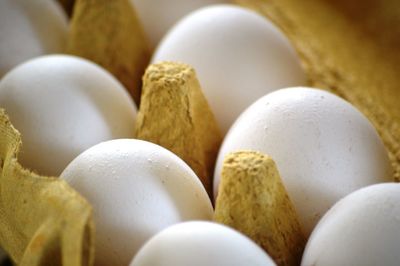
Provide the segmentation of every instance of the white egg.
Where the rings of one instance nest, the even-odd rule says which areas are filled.
[[[356,191],[343,198],[330,209],[317,225],[308,242],[303,256],[302,265],[307,266],[352,265],[373,266],[377,265],[394,266],[400,265],[400,254],[399,250],[400,242],[400,184],[389,183],[370,186]]]
[[[144,30],[148,37],[151,46],[155,47],[168,30],[170,28],[180,19],[188,13],[201,7],[213,4],[229,2],[228,0],[156,0],[130,0],[134,7],[143,26]]]
[[[96,265],[127,265],[142,245],[152,236],[169,225],[188,220],[212,220],[213,209],[209,198],[199,179],[190,168],[178,157],[171,152],[157,145],[145,141],[130,139],[122,139],[104,142],[87,150],[74,159],[60,176],[79,192],[92,204],[94,211],[94,219],[96,226]]]
[[[275,161],[289,195],[296,209],[304,231],[308,235],[323,214],[338,200],[353,191],[368,185],[391,180],[392,170],[385,147],[373,126],[357,109],[343,99],[325,91],[307,88],[290,88],[276,91],[261,98],[253,104],[239,117],[226,136],[219,153],[214,178],[214,196],[217,192],[223,159],[228,152],[245,149],[258,151],[270,155]]]
[[[274,266],[275,264],[271,258],[258,246],[248,238],[240,233],[228,227],[219,224],[208,222],[185,222],[169,227],[156,235],[147,242],[140,250],[129,266],[194,266],[242,266],[247,265]]]
[[[0,108],[4,108],[14,126],[21,132],[23,144],[20,156],[20,161],[24,166],[35,170],[42,174],[58,176],[71,160],[88,148],[102,141],[118,138],[133,137],[136,114],[136,107],[129,95],[118,81],[110,74],[98,66],[86,60],[70,56],[55,55],[40,57],[21,64],[6,74],[0,82]]]
[[[243,110],[254,101],[269,92],[283,87],[304,85],[306,78],[294,50],[284,35],[270,22],[265,18],[252,11],[233,5],[216,5],[197,10],[178,22],[165,37],[158,47],[152,59],[153,62],[165,60],[183,62],[193,66],[196,71],[204,93],[212,109],[224,134],[232,123]]]
[[[0,42],[0,78],[11,69],[17,65],[29,59],[45,54],[58,53],[63,51],[67,35],[67,18],[65,13],[55,0],[0,0],[0,31],[1,35]]]

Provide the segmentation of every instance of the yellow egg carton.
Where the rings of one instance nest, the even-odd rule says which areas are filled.
[[[377,129],[388,151],[394,170],[393,181],[400,181],[400,110],[398,103],[400,96],[399,54],[398,47],[400,40],[400,11],[396,0],[371,1],[313,0],[306,1],[290,0],[237,0],[236,3],[253,9],[275,22],[288,36],[300,56],[309,79],[309,85],[333,92],[348,100],[366,115]],[[143,93],[141,78],[148,63],[151,52],[147,45],[141,28],[128,0],[97,1],[93,0],[75,0],[66,52],[89,59],[101,65],[115,75],[125,85],[138,105],[142,95],[135,136],[152,141],[171,149],[172,145],[161,133],[167,130],[186,138],[174,151],[193,168],[209,192],[211,192],[210,179],[216,155],[221,138],[212,115],[203,96],[193,71],[189,66],[177,64],[150,66],[143,78]],[[91,205],[63,181],[54,177],[43,177],[24,169],[18,162],[17,157],[21,141],[18,131],[12,126],[5,113],[0,111],[0,243],[18,265],[94,265],[94,225]],[[157,128],[141,124],[145,116],[157,119],[158,114],[147,100],[152,97],[159,97],[157,107],[170,106],[176,116],[181,118],[181,127],[177,128],[170,123],[163,123],[162,132]],[[179,86],[168,87],[176,96],[173,100],[154,94],[151,88],[154,84],[146,84],[150,75],[161,75],[160,80],[168,80],[168,72],[164,68],[174,68],[180,78]],[[295,253],[278,262],[282,265],[297,265],[305,241],[300,234],[282,242],[283,246],[294,246]],[[279,190],[270,192],[281,202],[289,202],[272,160],[259,154],[252,154],[257,157],[261,156],[272,178],[269,182],[278,183]],[[289,203],[286,215],[292,217],[286,227],[288,234],[299,229],[293,209]],[[195,122],[191,125],[184,119],[189,107]],[[59,0],[70,12],[74,0]],[[223,213],[220,208],[216,214],[216,220],[225,220]],[[241,165],[240,156],[233,158]],[[188,101],[196,104],[187,106]],[[279,244],[269,249],[279,248]]]

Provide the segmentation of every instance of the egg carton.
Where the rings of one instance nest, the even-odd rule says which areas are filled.
[[[309,85],[330,91],[349,101],[366,115],[378,131],[388,151],[394,171],[393,180],[400,181],[400,110],[397,104],[400,92],[397,87],[400,83],[398,43],[400,25],[398,4],[393,0],[378,1],[290,0],[236,0],[237,4],[253,9],[275,22],[288,36],[301,58],[303,66],[307,73]],[[94,265],[94,227],[91,205],[63,181],[56,178],[40,176],[25,169],[18,162],[17,157],[21,141],[18,131],[12,125],[4,113],[0,113],[0,130],[1,186],[4,191],[0,205],[1,219],[1,242],[16,263],[20,265]],[[151,52],[145,41],[137,42],[145,39],[136,17],[125,0],[99,1],[77,0],[72,21],[67,53],[84,57],[101,65],[112,73],[123,83],[137,103],[140,103],[142,73],[149,60]],[[216,138],[209,140],[203,138],[194,148],[181,147],[176,153],[192,166],[200,177],[209,176],[216,156],[216,149],[222,137],[215,133]],[[162,143],[158,130],[147,128],[139,132],[143,138],[168,146],[168,140]],[[199,166],[189,160],[193,150],[209,151],[209,157],[202,159]],[[141,116],[158,115],[147,109]],[[216,131],[212,122],[205,132]],[[73,1],[64,0],[65,7],[70,8]],[[190,133],[205,136],[202,130]],[[207,179],[203,177],[203,182],[208,188]],[[176,134],[184,134],[170,127]]]

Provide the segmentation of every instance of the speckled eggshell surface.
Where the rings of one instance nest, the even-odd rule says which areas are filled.
[[[264,17],[250,10],[238,6],[225,4],[208,6],[197,10],[191,13],[178,22],[166,35],[160,43],[153,56],[152,62],[165,61],[178,61],[189,64],[195,69],[203,91],[217,119],[221,130],[225,133],[240,113],[249,105],[257,99],[267,93],[284,87],[305,85],[306,77],[296,53],[283,33],[273,24]]]
[[[337,201],[351,192],[365,186],[376,183],[390,181],[392,176],[392,169],[384,146],[376,131],[369,121],[354,107],[344,100],[328,92],[309,88],[299,87],[279,90],[266,95],[251,105],[238,119],[227,134],[219,152],[214,177],[214,195],[217,195],[223,159],[228,152],[239,150],[254,150],[270,155],[276,163],[284,184],[294,205],[305,233],[309,235],[315,225],[325,212]]]
[[[303,256],[302,266],[321,266],[354,265],[372,266],[376,265],[395,266],[399,265],[400,261],[400,254],[399,250],[400,242],[400,184],[394,183],[388,183],[370,186],[356,191],[348,195],[333,206],[320,221],[310,237]]]
[[[0,46],[0,78],[11,69],[17,65],[29,59],[46,54],[59,53],[63,51],[66,42],[68,26],[67,21],[67,17],[63,10],[59,5],[57,1],[49,0],[0,0],[0,31],[1,35]]]
[[[200,222],[188,222],[182,223],[169,227],[153,237],[144,245],[132,262],[129,266],[189,266],[204,266],[208,265],[213,266],[242,266],[247,265],[258,266],[274,266],[276,265],[270,257],[258,246],[248,238],[240,233],[226,226],[220,224],[208,222]]]
[[[144,243],[155,234],[170,225],[189,220],[211,220],[213,213],[212,204],[201,182],[191,169],[178,157],[171,152],[153,143],[132,139],[121,139],[101,143],[80,154],[64,171],[61,176],[65,180],[92,204],[94,211],[94,220],[96,224],[96,265],[128,265],[135,254]]]
[[[11,121],[21,134],[23,145],[19,158],[22,165],[36,171],[41,174],[58,176],[68,164],[79,154],[88,148],[100,142],[112,139],[133,137],[136,114],[136,107],[126,90],[113,76],[100,67],[86,60],[77,57],[62,55],[53,55],[35,58],[20,65],[8,72],[0,82],[0,108],[4,108]]]

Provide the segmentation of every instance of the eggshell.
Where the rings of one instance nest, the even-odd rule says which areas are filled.
[[[193,66],[197,73],[201,86],[223,132],[225,133],[229,127],[243,110],[254,101],[267,93],[282,87],[304,85],[306,78],[294,50],[284,35],[270,22],[265,18],[252,11],[233,5],[215,5],[200,9],[188,15],[177,23],[163,39],[153,55],[152,62],[166,60],[183,62]]]
[[[214,177],[214,195],[216,195],[220,178],[220,174],[224,156],[229,152],[239,150],[255,150],[270,155],[275,161],[289,195],[294,205],[305,233],[309,234],[322,215],[338,200],[356,189],[372,184],[391,180],[392,169],[384,146],[376,131],[369,121],[354,107],[343,99],[325,91],[308,88],[288,88],[271,93],[261,98],[249,107],[238,119],[227,134],[219,152]]]
[[[236,231],[228,227],[219,224],[208,222],[200,222],[186,222],[171,226],[156,235],[147,242],[140,250],[130,265],[131,266],[172,266],[188,266],[186,265],[197,266],[213,265],[218,266],[239,266],[250,265],[271,266],[275,265],[271,258],[259,247],[248,238]]]
[[[111,139],[129,137],[133,137],[136,114],[136,107],[128,94],[119,82],[107,72],[98,66],[86,60],[70,56],[54,55],[36,58],[18,66],[8,73],[0,82],[0,107],[5,109],[15,127],[21,132],[23,144],[20,156],[20,161],[24,166],[35,170],[42,174],[58,176],[71,160],[88,148],[100,142]]]
[[[167,0],[169,1],[161,0],[131,0],[131,1],[137,13],[150,42],[151,46],[155,47],[170,27],[185,15],[192,11],[204,6],[210,5],[212,4],[228,2],[227,0]]]
[[[209,198],[199,179],[189,167],[178,157],[171,152],[157,145],[145,141],[130,139],[121,139],[101,143],[87,150],[74,159],[60,176],[85,197],[92,204],[94,211],[94,219],[96,226],[96,265],[127,265],[140,247],[152,236],[169,225],[188,220],[207,220],[212,219],[213,209]]]
[[[400,242],[400,184],[390,183],[374,185],[353,192],[334,205],[325,215],[318,224],[312,234],[305,250],[302,262],[303,266],[353,265],[374,266],[372,265],[398,266],[400,263],[400,254],[399,250]]]
[[[64,48],[68,28],[66,15],[56,1],[46,0],[0,0],[0,31],[1,35],[0,48],[0,78],[11,69],[17,65],[29,59],[45,54],[61,52]]]

